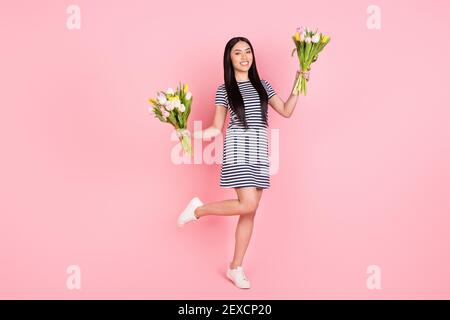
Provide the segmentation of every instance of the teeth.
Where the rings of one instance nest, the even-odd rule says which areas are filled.
[[[247,62],[241,62],[242,65],[247,65],[249,63]]]

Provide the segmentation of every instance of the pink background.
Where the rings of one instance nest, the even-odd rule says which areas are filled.
[[[0,6],[0,84],[1,90],[0,145],[1,149],[0,298],[125,299],[410,299],[450,298],[450,132],[449,47],[450,7],[449,1],[277,1],[276,6],[252,1],[81,1],[1,1]],[[209,217],[178,230],[175,219],[193,196],[198,195],[205,203],[235,197],[235,190],[219,188],[219,164],[174,164],[169,156],[176,142],[170,141],[171,127],[160,123],[148,111],[148,98],[180,81],[188,82],[195,100],[188,126],[201,119],[205,128],[212,123],[215,90],[223,81],[222,59],[225,43],[237,34],[249,38],[254,47],[260,77],[268,80],[283,101],[289,96],[299,62],[291,56],[293,31],[300,25],[315,27],[331,35],[331,42],[313,66],[307,97],[301,96],[292,118],[286,119],[269,109],[270,128],[280,130],[279,171],[271,177],[271,188],[263,193],[250,246],[243,264],[253,286],[247,291],[237,289],[223,275],[233,253],[236,217]],[[366,8],[373,3],[381,8],[381,30],[368,30]],[[377,264],[381,269],[381,290],[368,290],[366,267]],[[66,286],[68,265],[81,267],[81,290],[69,290]],[[81,30],[69,30],[66,25],[70,3],[81,7]]]

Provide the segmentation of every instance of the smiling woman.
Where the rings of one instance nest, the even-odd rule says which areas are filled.
[[[250,47],[246,46],[243,50],[238,47],[233,50],[233,54],[234,58],[232,58],[233,61],[237,61],[241,65],[250,67],[252,58],[251,56],[252,52]],[[236,71],[238,80],[239,80],[239,71],[244,71],[245,73],[245,70],[239,70],[238,67]]]
[[[193,198],[178,218],[178,225],[181,226],[189,222],[198,220],[202,217],[210,215],[219,215],[223,216],[240,215],[235,235],[235,247],[233,259],[227,269],[226,275],[238,288],[250,288],[250,282],[244,272],[242,264],[252,233],[255,215],[259,205],[263,190],[270,187],[268,140],[268,108],[269,102],[276,111],[284,116],[289,117],[298,98],[291,96],[285,104],[276,94],[268,80],[260,79],[256,66],[256,57],[252,46],[249,40],[243,37],[236,37],[229,40],[225,47],[223,59],[224,73],[224,83],[217,87],[215,98],[216,109],[213,126],[220,133],[223,127],[226,115],[229,110],[230,122],[226,131],[220,177],[220,186],[226,188],[234,188],[237,195],[237,199],[231,199],[204,204],[197,196]],[[209,127],[204,133],[211,132]]]
[[[228,98],[228,107],[232,110],[243,126],[247,129],[249,128],[247,121],[243,97],[239,89],[238,85],[247,82],[251,83],[255,90],[260,101],[260,106],[259,108],[262,120],[267,126],[267,112],[268,98],[267,93],[261,82],[256,66],[256,59],[253,48],[249,40],[243,37],[237,37],[230,40],[227,44],[225,48],[224,58],[223,62],[224,66],[224,85]]]

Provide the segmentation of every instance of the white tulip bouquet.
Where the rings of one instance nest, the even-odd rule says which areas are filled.
[[[306,94],[307,90],[306,83],[309,79],[309,72],[311,68],[311,64],[317,60],[319,54],[328,43],[330,41],[330,37],[317,31],[312,31],[307,27],[300,26],[292,37],[296,46],[293,50],[291,56],[293,56],[296,50],[299,60],[301,72],[301,76],[298,77],[292,93],[296,95],[300,93]]]
[[[150,110],[154,115],[157,118],[162,122],[169,123],[175,128],[184,151],[188,154],[192,153],[190,132],[187,129],[187,123],[191,108],[193,98],[191,92],[188,91],[188,84],[181,85],[181,81],[175,92],[172,88],[168,88],[166,92],[158,91],[156,99],[149,98],[149,102],[153,105]]]

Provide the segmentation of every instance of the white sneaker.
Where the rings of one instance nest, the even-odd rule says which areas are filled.
[[[228,278],[233,281],[235,285],[239,288],[243,289],[247,289],[250,288],[250,282],[247,278],[242,267],[243,266],[239,266],[235,269],[231,269],[228,265],[227,276]]]
[[[194,197],[189,203],[182,213],[180,215],[177,222],[178,227],[180,227],[189,222],[192,221],[198,220],[199,219],[195,216],[194,212],[196,208],[203,205],[203,203],[198,197]]]

